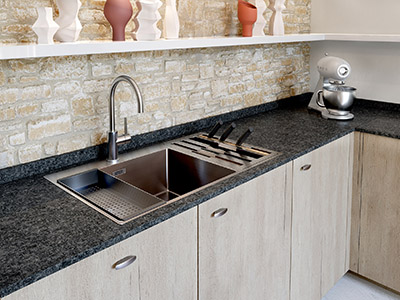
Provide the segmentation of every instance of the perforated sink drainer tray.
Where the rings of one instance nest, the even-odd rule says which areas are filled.
[[[97,207],[111,215],[119,220],[124,221],[128,220],[149,210],[161,205],[165,202],[145,192],[100,171],[96,169],[58,180],[59,183],[80,196]]]

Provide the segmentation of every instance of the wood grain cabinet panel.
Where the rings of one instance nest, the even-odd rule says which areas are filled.
[[[143,300],[166,299],[174,300],[179,299],[196,299],[197,291],[197,209],[193,208],[111,247],[89,257],[63,270],[59,271],[7,296],[2,300],[69,300],[73,299],[86,300],[108,300],[113,299],[120,300],[139,299]],[[115,262],[129,255],[133,255],[137,257],[136,261],[124,269],[116,270],[112,268]]]
[[[360,227],[358,264],[358,273],[381,284],[397,291],[400,291],[400,140],[368,134],[363,134],[362,174],[361,175],[361,200]]]
[[[199,206],[199,300],[236,300],[250,299],[255,300],[289,300],[290,256],[290,213],[291,164],[287,164],[235,188]],[[226,212],[223,216],[215,217],[215,214]]]
[[[350,197],[351,193],[353,136],[347,135],[297,159],[293,163],[292,242],[291,281],[291,300],[320,300],[325,294],[348,270],[349,260],[350,213],[351,205]]]

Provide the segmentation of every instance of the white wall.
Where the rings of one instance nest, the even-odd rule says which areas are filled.
[[[345,42],[331,42],[315,42],[311,44],[311,59],[310,63],[311,73],[311,86],[314,90],[319,75],[316,69],[316,64],[326,51],[330,55],[341,57],[349,62],[352,67],[352,73],[347,81],[348,85],[352,85],[358,89],[357,97],[387,102],[400,103],[400,43]],[[400,34],[400,0],[311,0],[311,31],[323,33],[359,33],[382,34]]]
[[[311,0],[311,31],[317,33],[370,33],[393,34],[400,34],[400,0]]]
[[[340,42],[326,41],[324,42],[313,42],[311,46],[311,58],[310,62],[311,88],[314,89],[319,78],[319,74],[316,69],[316,65],[319,59],[323,57],[325,53],[334,56],[338,56],[348,61],[352,68],[352,72],[345,84],[357,87],[357,97],[362,98],[387,102],[400,103],[400,43]]]

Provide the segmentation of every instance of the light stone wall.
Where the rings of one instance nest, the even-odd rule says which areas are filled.
[[[132,101],[130,88],[122,83],[117,93],[117,118],[119,122],[118,130],[122,131],[123,117],[128,117],[129,132],[133,135],[163,128],[295,95],[309,91],[309,45],[304,43],[271,45],[267,46],[144,52],[140,53],[67,57],[0,61],[0,166],[5,167],[75,150],[105,142],[109,123],[108,110],[108,94],[112,79],[121,74],[131,75],[138,83],[143,93],[146,112],[137,116],[136,100]]]
[[[241,34],[241,27],[237,18],[237,0],[177,0],[177,5],[181,26],[180,37],[230,36]],[[31,28],[37,17],[36,7],[45,6],[54,8],[54,19],[58,14],[56,0],[0,0],[0,43],[29,43],[36,42],[36,37]],[[79,40],[104,40],[111,39],[111,29],[103,14],[103,10],[106,0],[81,0],[82,4],[79,15],[83,28]],[[286,9],[284,13],[284,20],[286,33],[310,33],[310,14],[311,0],[286,0]],[[132,19],[127,25],[127,40],[131,39],[129,32],[135,28]],[[268,21],[272,13],[268,8],[264,15]],[[162,16],[164,15],[165,4],[159,10]],[[135,0],[131,0],[135,14],[136,10]],[[162,31],[162,20],[157,24]],[[164,4],[166,0],[161,0]]]
[[[137,115],[136,101],[131,100],[131,90],[122,83],[117,92],[117,129],[123,131],[123,117],[128,117],[128,128],[131,135],[147,132],[291,96],[309,91],[309,66],[310,46],[306,43],[273,45],[149,52],[61,57],[0,61],[0,168],[11,166],[104,143],[109,126],[108,107],[108,95],[111,82],[119,74],[131,75],[138,83],[143,93],[145,105],[145,113]],[[178,4],[183,36],[212,36],[235,35],[240,33],[236,15],[236,0],[219,0],[209,1],[181,0]],[[30,28],[36,17],[35,6],[55,6],[55,0],[0,0],[0,43],[33,43],[36,39]],[[102,12],[105,0],[81,0],[83,5],[79,15],[84,27],[80,39],[110,39],[111,32]],[[309,33],[310,0],[287,0],[285,16],[287,33]],[[130,23],[128,31],[133,29]]]

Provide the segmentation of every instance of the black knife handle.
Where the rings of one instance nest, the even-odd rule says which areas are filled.
[[[243,143],[250,135],[254,130],[251,126],[250,129],[249,127],[245,133],[244,131],[244,134],[237,140],[236,145],[237,146],[241,146]]]
[[[208,138],[213,138],[214,136],[221,127],[223,124],[223,123],[221,120],[217,122],[209,133],[208,136]]]
[[[231,124],[224,132],[219,139],[222,142],[226,140],[227,138],[236,127],[236,124],[235,123],[231,123]]]

